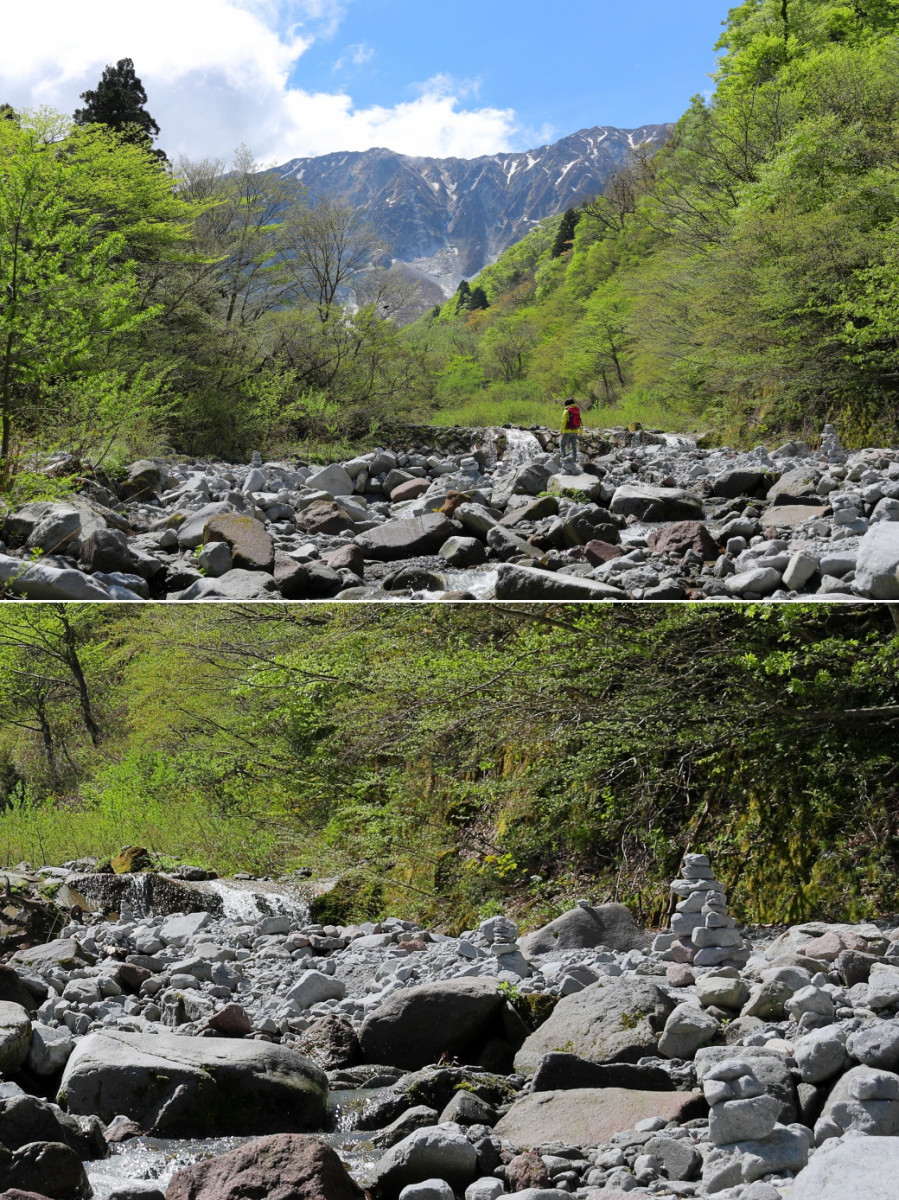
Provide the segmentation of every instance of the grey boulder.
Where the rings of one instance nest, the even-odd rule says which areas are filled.
[[[461,1193],[478,1175],[477,1152],[474,1146],[456,1125],[449,1124],[428,1127],[414,1131],[388,1150],[375,1164],[373,1172],[377,1192],[384,1197],[396,1197],[405,1186],[434,1178],[445,1180],[457,1192]]]
[[[115,1032],[97,1032],[84,1037],[70,1057],[59,1089],[58,1102],[71,1113],[98,1115],[105,1123],[121,1112],[149,1132],[179,1137],[294,1132],[321,1129],[326,1123],[327,1077],[309,1060],[286,1048],[269,1043],[218,1038],[198,1039],[171,1034],[149,1035]]]
[[[624,516],[634,516],[643,521],[654,522],[701,519],[703,514],[702,504],[698,496],[683,489],[642,484],[625,484],[617,488],[609,505],[610,512]]]
[[[505,1003],[495,978],[460,978],[403,989],[394,993],[363,1021],[359,1034],[364,1060],[414,1070],[436,1061],[444,1054],[457,1056],[464,1060],[475,1061],[481,1048],[499,1028]]]
[[[358,534],[354,540],[366,558],[384,561],[437,554],[442,546],[457,528],[446,516],[439,512],[411,518],[391,520],[384,524]]]
[[[559,950],[582,949],[604,946],[617,951],[646,948],[648,940],[645,931],[638,926],[629,910],[624,905],[611,903],[597,906],[578,906],[522,938],[519,943],[526,957],[555,952]]]
[[[274,577],[263,572],[235,568],[216,578],[205,578],[197,581],[179,594],[178,599],[182,601],[209,600],[260,600],[271,599],[280,595],[278,586]]]
[[[808,1166],[797,1177],[790,1192],[790,1200],[846,1200],[848,1195],[865,1200],[894,1200],[897,1194],[897,1179],[899,1175],[899,1141],[893,1137],[875,1136],[849,1140],[815,1154]]]
[[[499,566],[495,594],[496,600],[566,600],[597,601],[626,599],[626,594],[621,589],[587,578],[505,563]]]
[[[560,1001],[549,1018],[527,1039],[515,1058],[515,1070],[532,1075],[545,1055],[562,1048],[592,1062],[636,1062],[643,1057],[657,1054],[657,1036],[674,1007],[673,1001],[655,984],[644,977],[623,976],[594,984]]]
[[[899,522],[888,522],[882,521],[872,526],[863,536],[858,547],[855,582],[859,592],[876,600],[899,600]]]
[[[27,1058],[31,1042],[32,1026],[29,1014],[24,1007],[14,1002],[0,1001],[0,1072],[7,1077],[14,1074],[23,1064]]]

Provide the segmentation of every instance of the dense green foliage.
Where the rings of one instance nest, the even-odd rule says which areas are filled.
[[[899,8],[895,0],[859,4],[836,0],[747,0],[731,10],[721,42],[716,92],[708,102],[696,97],[668,143],[655,157],[642,149],[570,230],[570,215],[546,222],[477,277],[492,304],[488,314],[454,320],[446,305],[439,318],[422,321],[410,336],[431,356],[439,403],[457,410],[461,399],[479,395],[519,406],[573,393],[594,410],[594,423],[645,415],[674,427],[703,425],[751,441],[787,430],[814,435],[830,419],[852,444],[895,438],[899,423]]]
[[[306,864],[322,875],[353,868],[360,891],[388,906],[458,926],[504,905],[534,922],[581,896],[623,899],[651,920],[666,906],[666,886],[685,848],[706,849],[744,919],[771,920],[894,912],[899,878],[899,772],[894,751],[899,710],[899,637],[888,606],[811,606],[202,606],[138,608],[9,605],[0,615],[0,851],[7,862],[113,853],[126,843],[225,869],[280,870]]]
[[[272,452],[283,441],[334,440],[341,435],[365,433],[394,406],[397,393],[410,405],[420,390],[418,356],[398,344],[393,314],[406,296],[394,273],[372,267],[378,247],[372,233],[351,208],[326,196],[310,204],[302,187],[260,167],[243,148],[228,170],[222,162],[180,162],[169,170],[128,122],[120,132],[103,122],[76,124],[52,112],[18,113],[0,123],[0,491],[23,479],[33,451],[66,450],[77,465],[105,466],[171,445],[181,452],[238,455],[258,446]],[[351,294],[356,304],[350,314],[344,303]]]

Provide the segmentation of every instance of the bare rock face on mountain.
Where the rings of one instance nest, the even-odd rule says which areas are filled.
[[[328,192],[364,209],[368,220],[384,239],[387,256],[406,264],[411,271],[446,295],[454,291],[461,279],[471,277],[541,221],[601,192],[615,171],[628,160],[632,150],[641,144],[662,145],[673,127],[664,123],[631,130],[598,127],[582,130],[553,144],[520,153],[504,153],[470,159],[414,158],[381,148],[292,160],[277,169],[283,177],[300,180],[314,196]]]

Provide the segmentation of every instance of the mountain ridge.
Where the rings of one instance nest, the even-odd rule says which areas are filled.
[[[661,145],[671,134],[673,123],[623,128],[593,126],[531,150],[477,156],[471,159],[405,155],[383,147],[289,160],[275,169],[284,178],[294,178],[307,186],[312,197],[327,192],[365,210],[373,226],[384,239],[386,260],[402,266],[430,286],[434,300],[452,293],[462,278],[471,278],[538,223],[603,190],[611,176],[639,144]]]

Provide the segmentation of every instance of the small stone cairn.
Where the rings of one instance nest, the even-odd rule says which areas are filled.
[[[715,879],[707,854],[685,854],[680,877],[670,884],[672,893],[680,899],[671,920],[670,932],[658,935],[653,944],[653,951],[665,960],[692,964],[698,967],[745,966],[751,950],[736,925],[735,920],[727,915],[726,895],[720,882]]]
[[[711,1195],[759,1181],[766,1176],[797,1172],[807,1165],[811,1140],[811,1131],[800,1125],[784,1126],[778,1122],[782,1102],[768,1093],[746,1059],[734,1058],[719,1063],[706,1072],[703,1081],[704,1095],[710,1106],[709,1127],[710,1148],[704,1159],[702,1178],[705,1190]],[[752,1194],[765,1195],[760,1185]],[[772,1188],[771,1195],[781,1195]]]
[[[848,453],[843,447],[835,428],[832,424],[825,424],[822,434],[819,458],[826,459],[829,464],[844,464],[848,458]]]

